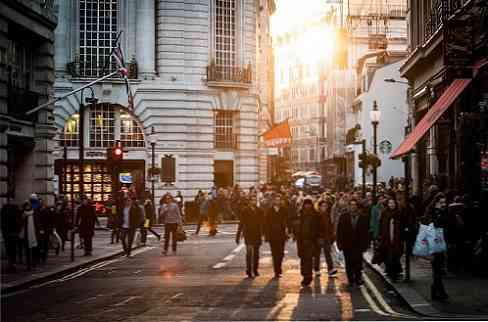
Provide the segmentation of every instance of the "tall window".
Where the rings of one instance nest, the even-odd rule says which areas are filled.
[[[104,104],[99,104],[94,108],[90,109],[90,146],[95,147],[109,147],[113,145],[115,138],[115,115],[114,110],[110,104]]]
[[[120,120],[121,124],[120,139],[123,147],[144,147],[144,136],[142,130],[137,123],[129,114],[125,113],[120,113]]]
[[[66,121],[64,129],[64,137],[61,143],[65,146],[71,147],[75,147],[78,146],[79,140],[79,114],[76,114]]]
[[[236,64],[237,49],[236,34],[237,0],[216,0],[215,39],[215,59],[217,70],[223,77],[228,78],[232,77]]]
[[[108,59],[111,62],[110,54],[112,49],[115,45],[115,41],[117,36],[117,14],[118,10],[117,5],[118,0],[80,0],[80,74],[86,77],[95,77],[100,76]],[[108,67],[111,71],[114,67],[112,63]]]
[[[215,126],[215,145],[217,149],[232,149],[236,147],[236,143],[237,141],[233,131],[233,125],[234,112],[230,111],[217,111],[216,115]]]

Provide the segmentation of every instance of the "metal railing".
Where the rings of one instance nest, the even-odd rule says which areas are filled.
[[[442,26],[443,22],[443,10],[445,10],[442,5],[442,0],[436,0],[433,4],[430,14],[425,17],[424,26],[424,41],[428,41]]]
[[[117,70],[117,67],[115,63],[111,63],[106,66],[101,64],[98,65],[91,62],[85,61],[74,61],[67,64],[67,73],[74,77],[79,78],[97,78],[102,77],[108,74]],[[131,62],[127,64],[128,76],[129,79],[137,79],[137,62]],[[119,78],[116,74],[113,78]]]
[[[246,67],[235,67],[219,66],[213,63],[209,64],[207,67],[207,81],[212,82],[226,82],[241,83],[250,84],[252,81],[252,72],[250,64]]]
[[[231,135],[216,135],[215,140],[215,147],[216,149],[225,150],[237,150],[239,146],[238,140],[238,136],[237,134],[233,134]]]

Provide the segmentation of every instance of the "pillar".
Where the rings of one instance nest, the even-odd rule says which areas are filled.
[[[155,71],[155,0],[139,0],[137,3],[136,16],[137,14],[136,22],[136,59],[138,66],[138,78],[147,79],[154,79]]]

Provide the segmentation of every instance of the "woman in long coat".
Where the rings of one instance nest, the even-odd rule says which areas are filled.
[[[85,256],[91,256],[92,252],[92,241],[94,234],[95,229],[95,225],[98,221],[96,216],[95,207],[91,206],[87,198],[83,196],[81,205],[78,209],[77,214],[77,220],[80,238],[82,238],[84,243]]]
[[[387,207],[381,212],[380,223],[380,230],[379,235],[380,249],[385,252],[386,258],[385,262],[387,275],[395,281],[402,270],[400,259],[403,254],[404,244],[404,240],[401,238],[404,236],[403,229],[403,223],[400,210],[395,199],[390,198],[387,203]]]

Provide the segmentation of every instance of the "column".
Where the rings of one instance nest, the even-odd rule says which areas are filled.
[[[7,164],[8,160],[7,143],[7,135],[5,131],[8,127],[8,120],[0,120],[0,207],[6,203],[6,195],[8,191],[7,187],[8,181],[8,169]],[[7,99],[7,74],[5,65],[0,65],[0,114],[8,114]],[[0,17],[0,48],[5,51],[8,43],[7,39],[8,29],[8,23]]]
[[[137,2],[136,35],[136,59],[138,66],[138,78],[147,79],[154,79],[155,71],[155,0],[140,0]]]
[[[56,77],[64,77],[66,70],[67,65],[71,60],[71,43],[70,41],[71,37],[72,9],[69,1],[58,1],[59,10],[58,16],[63,18],[58,19],[58,24],[55,30],[55,69]]]

